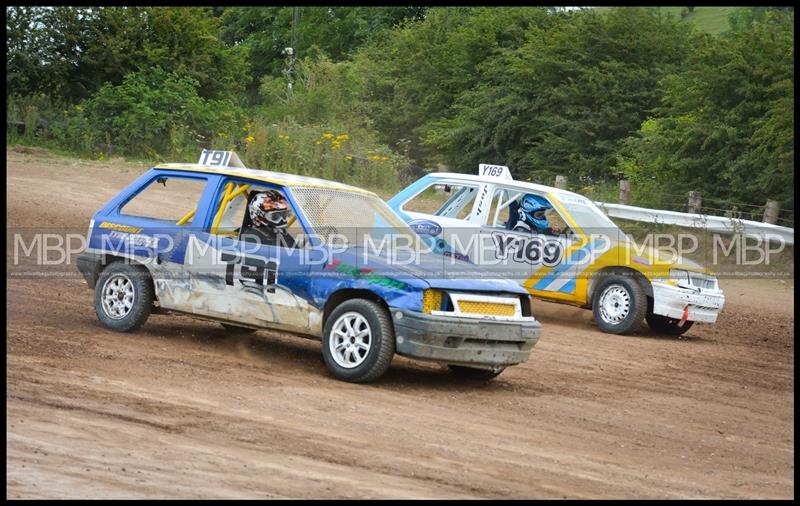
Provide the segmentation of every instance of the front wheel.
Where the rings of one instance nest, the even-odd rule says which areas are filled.
[[[142,326],[148,318],[153,308],[154,294],[153,284],[148,271],[144,266],[117,261],[107,265],[98,278],[95,289],[95,309],[99,319],[107,327],[118,332],[131,332]]]
[[[326,365],[336,378],[345,381],[362,383],[372,381],[380,377],[387,371],[395,351],[395,336],[390,317],[385,308],[372,301],[364,299],[351,299],[342,303],[334,309],[327,319],[324,328],[322,340],[322,354]]]
[[[660,315],[650,314],[646,316],[646,320],[649,326],[654,332],[666,335],[675,336],[680,336],[689,330],[692,326],[694,322],[690,321],[685,321],[682,326],[678,326],[680,320]]]
[[[487,381],[496,377],[504,371],[506,367],[496,367],[489,369],[485,369],[456,365],[447,365],[451,373],[459,377],[470,380],[479,381]]]
[[[598,327],[604,332],[615,334],[625,334],[635,332],[640,326],[647,311],[647,297],[640,285],[632,276],[615,275],[603,279],[595,290],[593,298],[593,314]]]

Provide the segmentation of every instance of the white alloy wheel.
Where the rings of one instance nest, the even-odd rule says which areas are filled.
[[[126,275],[121,273],[115,273],[107,279],[102,289],[102,293],[101,297],[103,309],[107,316],[115,320],[119,320],[127,316],[131,311],[134,305],[135,291],[134,285],[130,278]]]
[[[372,333],[368,322],[360,313],[350,311],[343,314],[334,322],[328,342],[331,355],[336,364],[344,368],[351,369],[359,366],[364,362],[369,352],[372,341]]]

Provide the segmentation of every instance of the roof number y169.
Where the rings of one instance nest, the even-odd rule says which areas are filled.
[[[481,163],[483,164],[479,164],[479,175],[502,179],[512,179],[510,172],[507,166],[494,165]]]

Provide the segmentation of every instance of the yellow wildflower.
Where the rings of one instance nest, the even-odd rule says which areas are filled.
[[[327,133],[323,133],[322,137],[326,139],[332,139],[334,137],[332,133],[331,133],[325,132]]]
[[[344,133],[346,134],[341,134],[336,136],[336,139],[337,141],[348,140],[349,138],[348,134]]]
[[[245,140],[247,144],[253,143],[255,139],[254,138],[252,135],[248,135]]]
[[[315,144],[318,145],[322,144],[322,141],[316,141]]]
[[[345,159],[349,161],[350,161],[354,158],[352,156],[348,155],[344,157],[346,158]]]

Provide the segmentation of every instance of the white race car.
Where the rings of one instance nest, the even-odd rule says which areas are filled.
[[[518,281],[535,297],[592,309],[598,326],[605,332],[620,334],[635,332],[644,319],[657,332],[672,335],[684,334],[695,322],[714,323],[724,303],[724,296],[715,276],[703,266],[679,257],[668,258],[651,247],[640,247],[625,234],[590,200],[576,193],[552,187],[514,180],[506,166],[480,164],[478,175],[455,173],[431,173],[421,178],[390,199],[388,203],[437,253],[481,265],[492,277],[499,275]],[[529,195],[550,205],[544,214],[550,227],[543,231],[524,226],[520,209],[521,201]]]

